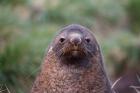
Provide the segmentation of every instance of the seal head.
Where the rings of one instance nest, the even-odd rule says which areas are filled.
[[[62,60],[66,60],[61,62],[76,63],[73,61],[80,62],[82,61],[80,60],[87,60],[94,56],[94,54],[95,56],[98,50],[98,45],[95,39],[95,38],[88,29],[82,26],[78,25],[72,25],[68,26],[61,30],[59,34],[58,34],[53,42],[52,49],[56,55],[58,57]]]

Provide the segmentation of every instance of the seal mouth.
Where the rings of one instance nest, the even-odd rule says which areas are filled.
[[[80,48],[82,47],[76,46],[75,45],[70,47],[72,48],[68,50],[71,51],[75,52],[73,51],[77,52],[76,51],[78,52],[79,50],[79,52],[83,50],[83,49]]]
[[[69,48],[69,50],[74,51],[80,51],[81,50],[81,46],[71,45]]]
[[[79,55],[80,52],[81,54],[81,51],[77,50],[72,50],[71,53],[71,55],[75,57]]]
[[[83,47],[81,47],[75,48],[71,46],[72,47],[66,48],[66,46],[62,52],[61,50],[62,54],[61,57],[60,57],[62,61],[61,62],[65,64],[71,66],[69,65],[74,65],[82,67],[80,66],[84,66],[88,64],[88,62],[84,60],[88,60],[88,54],[85,48]]]
[[[64,52],[64,56],[66,56],[72,58],[80,58],[86,55],[87,54],[83,51],[85,50],[81,48],[76,46],[72,46],[74,47],[66,48]]]

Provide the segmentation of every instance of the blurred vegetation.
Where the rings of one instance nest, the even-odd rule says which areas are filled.
[[[132,24],[131,27],[134,33],[135,31],[136,34],[140,32],[139,29],[140,31],[140,16],[139,18],[140,14],[140,10],[139,12],[140,6],[140,0],[130,0],[128,3],[128,5],[127,10],[130,17],[130,23]]]
[[[28,1],[26,0],[11,0],[13,1],[9,0],[0,0],[0,3],[3,5],[12,5],[12,6],[20,4],[24,4]]]
[[[4,90],[8,87],[11,93],[27,93],[30,89],[35,76],[40,68],[40,65],[43,60],[44,53],[48,45],[51,41],[53,37],[60,28],[64,26],[72,23],[76,23],[84,25],[90,28],[96,34],[102,49],[106,64],[108,69],[107,69],[110,75],[115,78],[119,77],[122,73],[129,69],[137,70],[140,71],[139,64],[140,66],[140,42],[139,44],[140,38],[140,14],[139,10],[140,6],[140,0],[124,0],[120,1],[110,0],[101,0],[103,1],[95,0],[45,0],[0,0],[0,91]],[[6,90],[2,93],[7,93]]]

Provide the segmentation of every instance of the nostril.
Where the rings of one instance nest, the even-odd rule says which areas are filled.
[[[71,38],[70,42],[75,45],[79,45],[81,42],[81,38],[75,37],[76,38]]]

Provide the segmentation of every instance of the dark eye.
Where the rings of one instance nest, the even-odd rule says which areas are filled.
[[[59,42],[60,41],[62,44],[65,40],[65,38],[60,38]]]
[[[91,39],[87,38],[85,39],[88,44],[90,41],[90,40]]]

